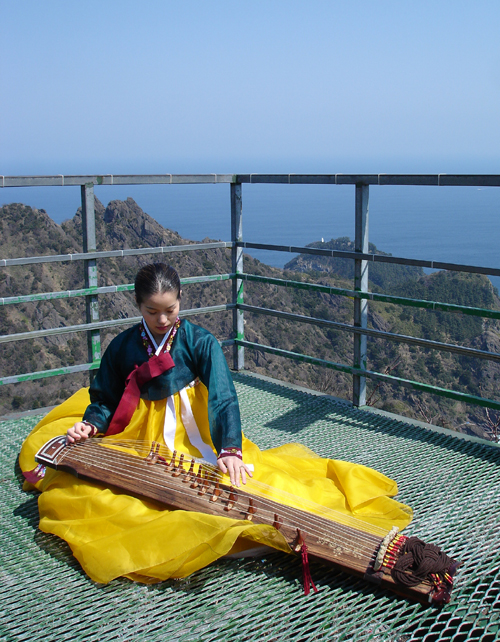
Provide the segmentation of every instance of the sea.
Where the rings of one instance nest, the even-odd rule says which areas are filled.
[[[499,243],[500,237],[500,188],[490,187],[370,186],[369,203],[369,239],[378,249],[400,257],[459,263],[500,269]],[[243,240],[250,242],[302,246],[312,242],[342,237],[354,238],[355,186],[244,184],[242,188],[243,200]],[[95,186],[95,195],[105,206],[112,200],[132,197],[141,208],[165,227],[175,231],[185,238],[198,241],[205,239],[230,240],[230,189],[228,184],[192,185]],[[76,187],[25,187],[0,189],[0,204],[19,202],[44,210],[57,224],[72,217],[80,205],[80,189]],[[288,252],[249,250],[249,254],[271,266],[282,267],[296,255]],[[500,277],[490,277],[494,286],[500,289]]]

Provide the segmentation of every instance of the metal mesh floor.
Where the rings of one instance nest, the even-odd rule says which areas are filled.
[[[0,549],[0,639],[11,641],[59,640],[188,641],[312,641],[370,640],[398,642],[452,640],[500,640],[500,499],[500,448],[462,440],[353,408],[335,401],[244,375],[235,375],[246,435],[264,448],[298,440],[322,455],[371,465],[399,481],[399,499],[413,507],[416,517],[406,532],[439,545],[450,555],[462,560],[450,604],[440,611],[416,605],[315,562],[310,566],[319,594],[303,596],[300,560],[278,553],[264,559],[222,560],[184,580],[142,586],[121,578],[105,586],[95,584],[86,577],[63,540],[38,531],[37,496],[22,492],[15,464],[21,442],[40,417],[36,416],[1,422],[0,479],[2,542]]]

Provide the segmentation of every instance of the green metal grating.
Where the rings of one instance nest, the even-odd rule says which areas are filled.
[[[264,641],[290,640],[298,642],[357,640],[361,641],[420,642],[480,640],[487,642],[500,639],[500,516],[499,511],[500,449],[436,433],[328,399],[242,374],[234,376],[240,400],[245,434],[264,448],[298,440],[322,455],[371,465],[399,481],[399,499],[413,506],[416,518],[407,531],[442,546],[447,553],[462,560],[451,604],[438,611],[411,603],[315,562],[310,566],[319,594],[303,597],[301,586],[301,568],[298,559],[277,553],[265,559],[222,560],[184,580],[144,586],[118,579],[105,586],[96,585],[85,576],[64,541],[38,531],[37,496],[21,492],[15,461],[22,439],[39,419],[39,415],[1,422],[0,485],[3,536],[0,551],[0,639],[8,641],[63,640],[180,641]]]

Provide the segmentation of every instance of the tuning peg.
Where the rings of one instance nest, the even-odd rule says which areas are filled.
[[[234,505],[237,501],[238,495],[237,497],[237,493],[235,489],[231,487],[228,500],[226,505],[225,508],[226,511],[230,511],[234,506]]]
[[[283,523],[283,519],[276,514],[275,513],[274,518],[273,527],[279,530]]]
[[[198,472],[196,476],[192,482],[190,486],[191,488],[195,488],[199,486],[202,481],[202,468],[200,463],[198,470]]]
[[[210,483],[205,477],[201,483],[198,493],[198,495],[202,495],[206,494],[207,490],[209,489]]]
[[[245,519],[252,522],[253,516],[256,512],[256,510],[253,503],[253,498],[249,498],[249,503],[246,516]]]
[[[297,536],[293,545],[292,548],[295,552],[299,552],[305,544],[305,534],[304,536],[298,528],[297,530]]]
[[[210,501],[215,502],[222,493],[222,491],[219,487],[219,481],[217,480],[212,496],[210,499]]]
[[[190,481],[191,481],[192,478],[194,474],[194,469],[195,461],[193,458],[191,461],[190,467],[182,481],[186,483]]]
[[[183,467],[184,455],[185,454],[181,453],[178,464],[175,467],[172,473],[172,477],[177,477],[181,475],[184,471]]]
[[[151,445],[150,451],[146,459],[147,463],[150,464],[156,464],[158,460],[158,456],[160,445],[159,443],[153,441]]]

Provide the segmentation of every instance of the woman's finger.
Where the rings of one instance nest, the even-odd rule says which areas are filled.
[[[228,464],[229,473],[231,485],[236,486],[234,485],[239,486],[239,474],[233,461],[230,461]]]

